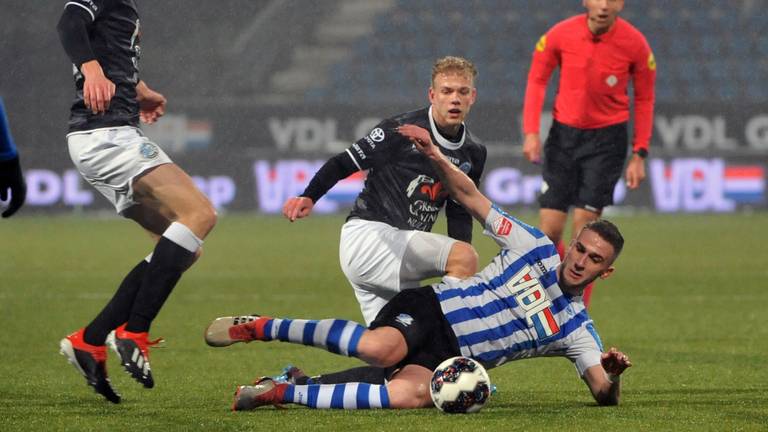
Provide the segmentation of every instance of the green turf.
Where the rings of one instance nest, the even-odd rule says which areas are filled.
[[[313,374],[359,364],[356,360],[333,356],[316,349],[285,344],[253,344],[214,349],[205,346],[201,333],[210,319],[218,315],[258,312],[282,316],[313,318],[336,317],[359,319],[356,302],[338,267],[337,250],[340,218],[315,217],[292,224],[274,217],[224,216],[206,244],[204,258],[184,277],[153,326],[153,335],[167,338],[167,347],[151,352],[157,388],[146,391],[124,374],[113,357],[108,361],[114,384],[125,398],[117,407],[101,400],[58,352],[58,339],[88,322],[108,299],[125,272],[149,252],[150,242],[132,223],[113,219],[58,217],[23,217],[0,221],[0,324],[0,430],[258,430],[262,431],[357,430],[568,430],[674,430],[766,430],[768,423],[768,349],[765,306],[768,301],[768,214],[731,216],[616,216],[628,242],[613,279],[597,286],[591,313],[606,345],[615,345],[626,351],[636,364],[625,375],[621,407],[598,408],[566,359],[537,359],[511,363],[489,372],[500,393],[477,415],[447,416],[433,409],[402,411],[312,411],[302,408],[235,413],[228,411],[234,386],[261,374],[272,374],[291,361]],[[496,245],[486,238],[475,241],[484,263],[495,253]]]

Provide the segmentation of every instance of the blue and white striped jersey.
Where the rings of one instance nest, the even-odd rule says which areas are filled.
[[[571,297],[563,293],[557,283],[557,269],[560,259],[554,245],[541,231],[518,220],[494,205],[486,219],[484,233],[494,239],[502,248],[499,254],[482,270],[470,278],[459,281],[445,280],[433,286],[444,314],[456,336],[462,355],[474,358],[490,368],[498,366],[508,361],[539,356],[564,356],[574,362],[581,376],[588,367],[600,364],[602,345],[580,297]]]

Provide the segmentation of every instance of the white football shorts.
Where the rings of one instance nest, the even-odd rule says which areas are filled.
[[[119,127],[97,129],[86,131],[74,132],[67,135],[67,139],[70,156],[74,164],[84,178],[111,202],[119,214],[134,205],[132,183],[135,178],[149,169],[164,164],[173,163],[161,148],[144,136],[140,129],[130,126]]]
[[[385,223],[358,219],[351,219],[343,225],[341,232],[339,257],[342,270],[350,282],[360,305],[361,311],[367,325],[371,323],[383,306],[399,292],[404,289],[419,287],[423,279],[443,275],[452,245],[457,241],[444,235],[412,230],[401,230]]]

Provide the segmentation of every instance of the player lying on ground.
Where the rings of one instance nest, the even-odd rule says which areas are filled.
[[[460,355],[474,358],[490,369],[513,360],[544,356],[563,356],[572,361],[599,405],[617,405],[620,397],[620,376],[631,363],[625,354],[612,348],[605,353],[581,299],[584,287],[597,278],[607,278],[615,269],[611,266],[623,247],[623,239],[617,228],[608,221],[599,220],[587,225],[570,245],[562,263],[551,241],[540,231],[508,215],[482,195],[472,181],[439,152],[424,129],[407,124],[398,130],[413,141],[415,147],[432,161],[450,194],[485,225],[485,232],[501,246],[501,252],[481,272],[461,281],[445,280],[430,287],[406,290],[398,294],[385,306],[367,329],[358,323],[339,319],[297,320],[252,316],[242,322],[231,317],[218,318],[206,329],[206,342],[213,346],[225,346],[238,342],[277,340],[319,347],[338,354],[356,357],[373,366],[399,368],[385,386],[362,383],[295,385],[263,378],[254,385],[237,387],[233,410],[245,410],[267,405],[294,403],[316,408],[414,408],[431,406],[429,384],[432,370],[444,359]]]

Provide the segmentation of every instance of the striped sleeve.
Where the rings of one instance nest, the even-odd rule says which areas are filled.
[[[601,364],[602,344],[599,337],[590,322],[572,334],[572,341],[569,341],[565,354],[567,358],[573,362],[580,377],[583,377],[588,368]]]
[[[531,250],[549,241],[546,237],[539,229],[527,224],[508,214],[494,203],[485,220],[484,234],[492,238],[501,248],[509,250]]]

